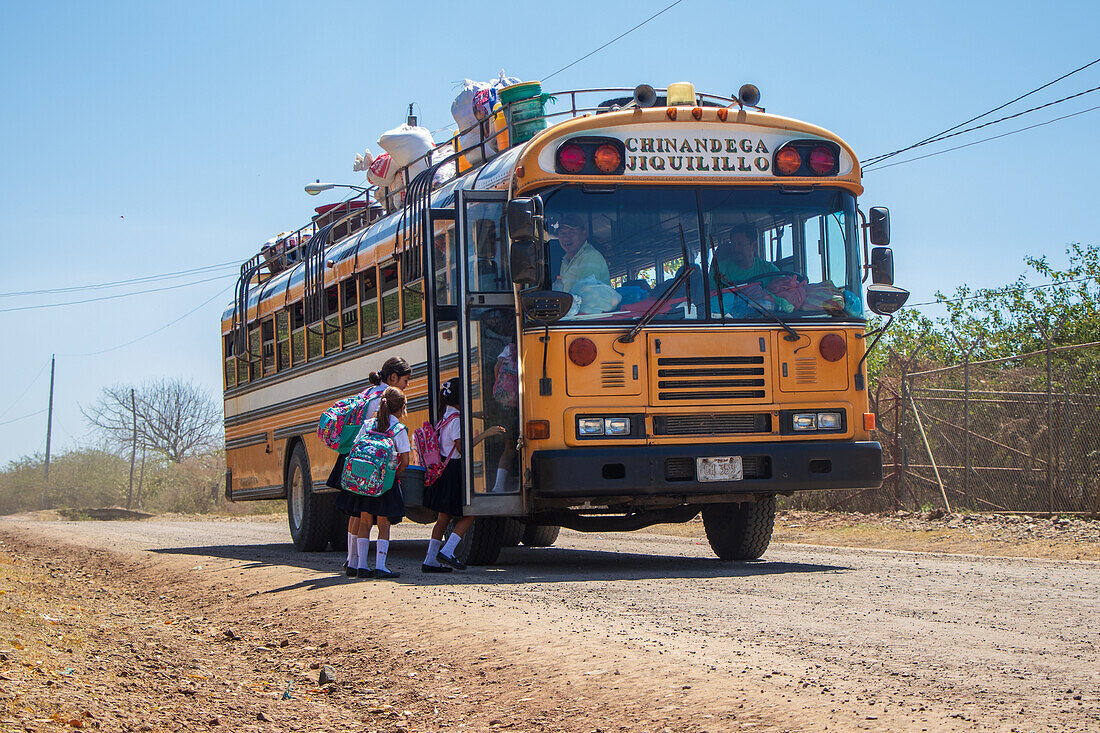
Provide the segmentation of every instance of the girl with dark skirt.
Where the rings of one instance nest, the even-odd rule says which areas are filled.
[[[343,565],[349,577],[357,577],[357,570],[360,566],[358,548],[359,513],[351,511],[356,495],[343,489],[341,480],[348,453],[340,453],[325,485],[341,490],[335,505],[337,509],[349,515],[347,534],[347,559]],[[360,394],[368,401],[364,410],[365,425],[369,423],[378,410],[382,395],[387,387],[395,387],[402,391],[406,390],[411,374],[411,368],[405,359],[398,357],[391,357],[385,361],[379,372],[372,372],[367,376],[372,385]],[[367,558],[364,554],[362,566],[364,570],[368,569]]]
[[[459,410],[461,403],[461,382],[455,378],[445,382],[440,391],[440,401],[446,408],[439,424],[443,427],[439,433],[441,455],[449,458],[441,475],[432,485],[425,488],[424,506],[438,513],[422,569],[423,573],[440,573],[451,572],[452,568],[465,569],[465,564],[456,557],[456,549],[475,518],[463,515],[463,489],[462,446]],[[487,429],[473,439],[471,447],[475,446],[488,437],[505,433],[503,428],[494,426]],[[442,538],[451,519],[458,520],[445,544]]]
[[[341,509],[347,513],[358,512],[359,519],[356,540],[359,566],[355,577],[396,578],[400,576],[400,572],[391,572],[386,565],[391,525],[400,522],[405,512],[405,506],[399,482],[395,477],[393,487],[379,496],[365,496],[346,491],[341,494]],[[397,476],[408,466],[411,448],[407,427],[399,421],[406,413],[406,396],[396,387],[387,387],[381,397],[377,414],[374,420],[365,423],[363,429],[389,435],[398,455]],[[368,562],[371,530],[376,523],[378,527],[375,564],[373,570],[369,569]]]

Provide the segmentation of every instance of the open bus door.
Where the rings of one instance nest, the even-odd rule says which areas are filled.
[[[426,247],[431,283],[432,302],[428,309],[429,348],[428,355],[429,403],[433,421],[443,413],[437,397],[441,383],[457,375],[462,385],[461,423],[465,477],[464,514],[483,517],[522,516],[525,512],[520,486],[520,463],[516,448],[518,433],[518,378],[514,378],[517,349],[516,317],[513,286],[508,268],[508,253],[505,226],[505,192],[457,191],[455,209],[430,209],[427,214],[431,245]],[[490,436],[474,447],[472,438],[493,426],[503,427],[505,434]]]

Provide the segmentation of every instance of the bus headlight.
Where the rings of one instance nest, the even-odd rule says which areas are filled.
[[[576,430],[578,438],[589,438],[602,436],[613,437],[634,437],[634,426],[642,424],[632,422],[635,418],[642,420],[642,416],[636,415],[621,415],[612,417],[596,416],[580,416],[576,418]]]
[[[781,424],[788,425],[786,421],[789,416],[790,421],[789,426],[782,429],[786,434],[802,432],[843,432],[846,428],[844,413],[840,411],[832,410],[828,411],[785,412],[781,413]]]
[[[589,436],[604,435],[604,418],[596,418],[586,417],[577,419],[577,431],[579,437]]]
[[[792,417],[792,426],[794,431],[812,431],[817,429],[816,419],[817,413],[795,413]]]
[[[606,435],[613,436],[625,436],[631,434],[631,428],[630,419],[626,417],[614,417],[604,419],[604,431]]]

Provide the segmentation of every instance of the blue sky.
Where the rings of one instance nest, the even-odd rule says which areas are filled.
[[[319,200],[304,195],[302,185],[315,179],[361,183],[351,168],[353,156],[403,120],[409,101],[433,130],[450,124],[449,106],[463,78],[490,79],[501,69],[525,79],[539,79],[586,54],[671,2],[440,3],[78,2],[20,3],[0,1],[0,155],[0,216],[5,228],[0,293],[101,283],[245,260],[273,233],[303,225]],[[728,94],[747,81],[759,85],[767,111],[813,122],[839,133],[864,158],[893,150],[963,121],[1099,57],[1095,34],[1100,12],[1096,3],[948,2],[903,3],[735,2],[685,0],[660,18],[547,82],[549,90],[692,80],[699,91]],[[919,303],[963,283],[980,287],[1002,284],[1024,271],[1024,254],[1045,254],[1062,264],[1067,243],[1100,240],[1093,184],[1100,110],[1023,133],[866,175],[863,204],[891,208],[897,279]],[[233,264],[217,270],[123,289],[0,298],[0,323],[5,345],[0,363],[0,463],[44,449],[47,395],[49,354],[58,353],[53,447],[57,453],[87,440],[86,425],[77,405],[92,403],[103,386],[162,377],[189,377],[220,398],[218,317],[231,295]],[[1018,111],[1100,85],[1100,63],[998,114]],[[1096,106],[1099,92],[957,140],[958,144]],[[5,310],[189,283],[184,287],[120,299],[30,310]],[[122,349],[125,344],[178,319],[175,324]]]

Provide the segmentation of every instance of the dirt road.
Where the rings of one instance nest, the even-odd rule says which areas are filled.
[[[0,688],[6,711],[0,730],[56,730],[63,726],[142,731],[229,727],[234,730],[494,730],[601,731],[858,730],[1100,730],[1100,563],[994,558],[774,544],[760,563],[722,564],[696,539],[645,534],[583,535],[564,531],[556,548],[505,550],[498,565],[449,576],[420,574],[425,528],[404,524],[395,530],[390,567],[405,572],[398,581],[352,581],[337,575],[342,555],[294,553],[282,522],[46,522],[0,518],[1,602],[13,627],[0,629]],[[321,666],[330,664],[336,684],[318,685]]]

